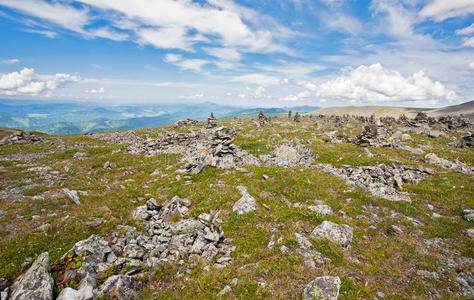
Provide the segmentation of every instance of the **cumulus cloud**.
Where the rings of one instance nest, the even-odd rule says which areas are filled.
[[[89,94],[103,94],[105,93],[105,89],[106,88],[102,87],[98,89],[97,89],[86,90],[85,92]]]
[[[323,98],[333,98],[351,100],[357,100],[371,102],[408,101],[452,100],[457,98],[456,93],[446,87],[438,81],[434,81],[425,75],[423,71],[417,72],[410,76],[406,77],[396,71],[384,69],[380,64],[375,64],[368,66],[359,66],[358,68],[349,70],[346,74],[323,83],[317,89],[316,95]]]
[[[420,16],[425,17],[431,18],[439,22],[449,18],[468,15],[474,13],[474,2],[471,0],[448,0],[450,1],[442,0],[435,0],[424,6],[420,12]]]
[[[0,60],[0,64],[16,64],[20,62],[20,60],[15,58],[16,59],[12,59]]]
[[[35,96],[40,95],[49,96],[53,90],[57,89],[59,86],[68,82],[75,82],[79,81],[79,77],[68,74],[42,75],[36,74],[34,68],[25,68],[19,72],[14,72],[0,75],[0,94],[9,95],[30,95]]]
[[[299,100],[298,96],[292,94],[285,97],[279,99],[282,101],[293,102],[294,102]]]

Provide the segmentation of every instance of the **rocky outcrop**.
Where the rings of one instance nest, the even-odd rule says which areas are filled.
[[[318,277],[314,280],[307,284],[303,292],[302,298],[305,300],[337,300],[339,296],[339,292],[341,284],[341,281],[339,277],[331,276],[321,276],[323,277]]]
[[[338,224],[328,221],[324,221],[315,228],[311,234],[314,237],[320,239],[326,238],[340,245],[341,247],[346,249],[351,247],[353,236],[353,229],[348,225],[342,224]]]
[[[326,172],[345,180],[347,183],[361,187],[369,191],[372,195],[392,201],[411,201],[408,193],[398,191],[397,189],[402,187],[405,183],[416,183],[426,178],[430,174],[434,174],[433,170],[419,166],[415,168],[403,165],[391,165],[380,164],[376,166],[369,166],[357,167],[345,166],[337,168],[327,164],[318,164],[316,167]]]
[[[439,158],[436,154],[432,153],[429,153],[425,155],[425,159],[428,163],[437,165],[445,169],[451,170],[470,175],[474,175],[474,167],[471,167],[457,160],[454,162],[441,158]]]
[[[53,291],[54,281],[49,272],[50,270],[50,260],[48,252],[45,252],[40,255],[28,270],[19,277],[18,277],[10,288],[10,294],[9,299],[16,300],[28,299],[43,300],[53,300]]]
[[[187,126],[196,125],[199,123],[197,120],[189,119],[189,118],[185,120],[179,120],[172,124],[173,127],[175,128],[179,128]]]
[[[108,278],[101,286],[98,291],[98,297],[108,297],[114,299],[122,299],[126,300],[137,299],[139,295],[136,293],[143,289],[143,284],[140,280],[135,277],[126,275],[115,275]]]
[[[45,139],[36,135],[29,131],[19,131],[21,132],[16,132],[9,136],[5,137],[4,138],[0,140],[0,145],[17,144],[25,144],[40,143],[45,141]]]

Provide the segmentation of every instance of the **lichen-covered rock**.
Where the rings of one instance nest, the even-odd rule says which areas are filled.
[[[258,208],[255,198],[250,195],[247,190],[246,187],[240,186],[237,187],[237,188],[243,196],[233,205],[232,211],[237,213],[239,214],[243,214],[251,212],[257,210]]]
[[[338,224],[328,221],[324,221],[314,229],[311,235],[316,238],[323,239],[321,238],[326,238],[334,242],[339,244],[342,248],[350,248],[352,243],[353,237],[353,228],[348,225],[342,224]]]
[[[339,290],[341,285],[341,281],[339,277],[331,276],[321,276],[323,277],[318,277],[314,280],[307,284],[303,292],[302,298],[305,300],[337,300],[339,296]]]
[[[122,275],[113,275],[106,280],[99,288],[98,293],[98,297],[108,297],[118,299],[130,300],[139,298],[139,293],[143,288],[143,283],[137,278],[132,276]]]
[[[53,289],[54,281],[49,272],[50,270],[50,260],[48,252],[45,252],[41,254],[27,271],[18,277],[11,287],[10,299],[19,300],[27,299],[40,300],[53,300]]]

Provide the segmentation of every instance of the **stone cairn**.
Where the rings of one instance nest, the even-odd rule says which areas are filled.
[[[11,135],[6,137],[1,140],[0,141],[0,145],[15,144],[34,143],[38,143],[46,141],[43,138],[36,135],[29,131],[19,131],[21,132],[16,132]]]
[[[292,110],[289,110],[288,113],[288,118],[291,119],[292,115]]]
[[[300,116],[299,112],[296,112],[294,116],[294,122],[300,122]]]
[[[358,135],[357,135],[355,139],[351,140],[352,143],[362,147],[389,147],[390,145],[386,138],[387,136],[387,129],[382,125],[369,124],[365,126],[363,131]]]
[[[260,110],[259,114],[258,115],[258,123],[257,123],[259,127],[263,127],[269,124],[270,122],[270,117],[265,116],[263,110]]]
[[[212,111],[207,121],[207,128],[213,128],[217,127],[217,120],[214,115]]]

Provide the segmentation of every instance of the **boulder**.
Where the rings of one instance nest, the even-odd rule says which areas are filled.
[[[338,243],[341,247],[346,248],[350,248],[352,243],[353,235],[353,228],[348,225],[342,224],[338,224],[328,221],[324,221],[314,229],[311,235],[316,238],[323,239],[321,238],[326,238],[333,242]]]
[[[251,196],[248,192],[246,187],[242,186],[238,186],[237,188],[243,196],[233,205],[232,212],[237,212],[239,215],[247,213],[254,211],[258,209],[258,206],[254,197]]]
[[[18,299],[53,300],[53,291],[54,281],[50,274],[50,258],[48,252],[45,252],[40,255],[28,270],[17,278],[11,288],[10,299]]]

